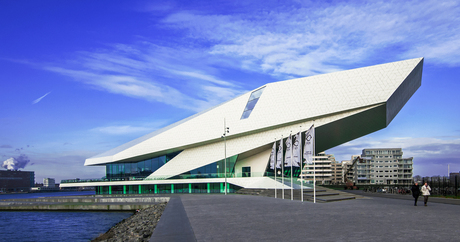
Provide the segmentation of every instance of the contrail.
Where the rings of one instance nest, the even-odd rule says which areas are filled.
[[[33,101],[32,104],[35,104],[39,102],[40,101],[49,94],[52,92],[49,92],[47,93],[41,97]]]

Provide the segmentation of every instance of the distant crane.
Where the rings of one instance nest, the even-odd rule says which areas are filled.
[[[344,175],[344,181],[346,185],[347,189],[354,190],[352,189],[357,189],[357,187],[353,185],[353,181],[349,181],[347,177],[347,175],[353,168],[357,161],[358,162],[359,160],[359,163],[364,163],[364,160],[372,159],[369,157],[362,157],[358,156],[354,158],[351,166],[349,167]]]

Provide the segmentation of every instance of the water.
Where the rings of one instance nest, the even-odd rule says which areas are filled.
[[[57,211],[2,211],[0,214],[0,229],[1,227],[0,241],[22,241],[26,242],[57,241],[88,241],[103,233],[122,220],[131,216],[133,212],[103,212]],[[87,195],[88,192],[58,192],[54,193],[16,194],[0,195],[0,199],[28,198],[54,196]]]

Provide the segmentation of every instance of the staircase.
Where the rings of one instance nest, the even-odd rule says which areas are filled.
[[[363,196],[358,195],[326,188],[318,186],[316,186],[316,202],[334,202],[347,200],[354,199],[363,198]],[[261,196],[270,197],[275,197],[275,189],[252,189],[244,188],[237,191],[236,194]],[[305,187],[303,191],[304,197],[304,201],[309,201],[313,202],[314,198],[314,192],[312,188],[305,189]],[[293,189],[293,200],[301,200],[301,189]],[[291,189],[284,189],[284,199],[291,199]],[[282,190],[277,188],[277,198],[282,198]]]

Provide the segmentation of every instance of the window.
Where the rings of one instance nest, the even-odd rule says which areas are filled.
[[[253,92],[252,92],[251,96],[250,96],[246,106],[241,117],[241,119],[245,119],[249,117],[256,104],[258,101],[258,100],[262,94],[263,91],[265,87],[263,87],[259,89]]]
[[[242,167],[242,174],[243,172],[242,176],[245,177],[251,177],[251,167]]]

